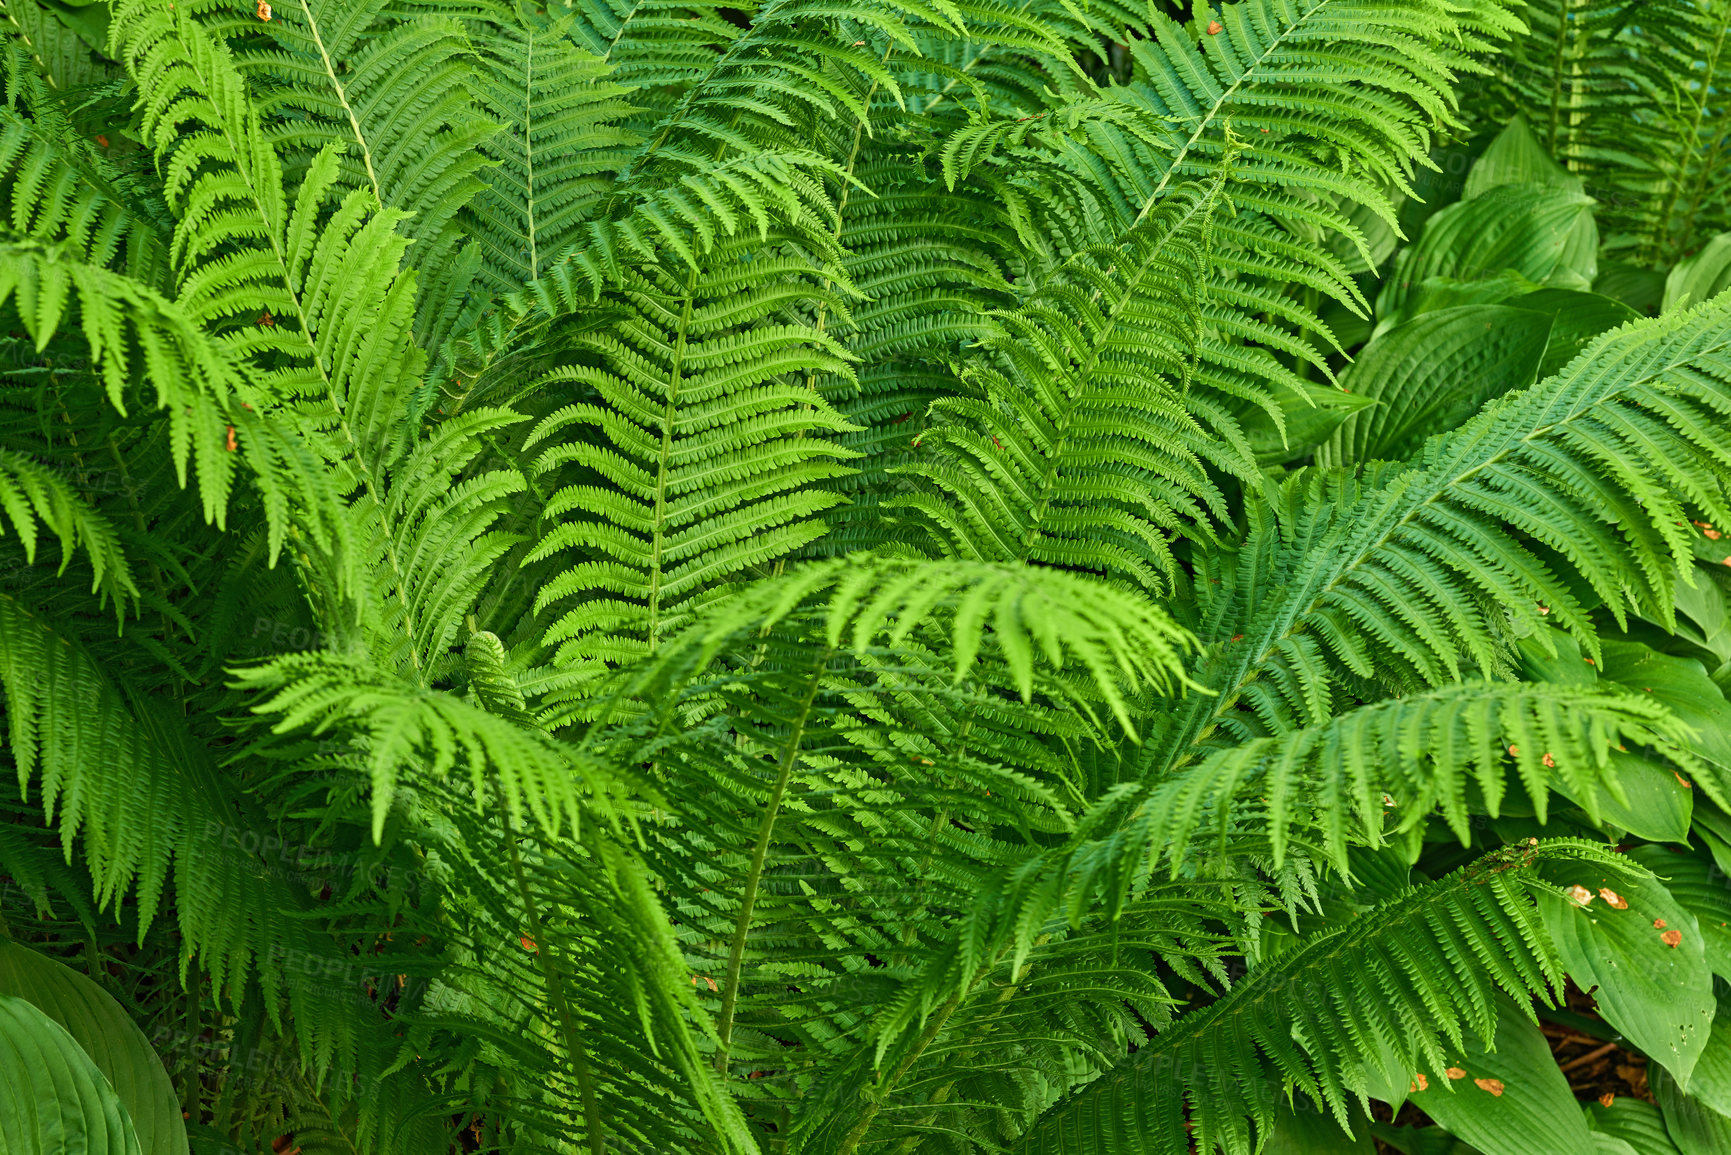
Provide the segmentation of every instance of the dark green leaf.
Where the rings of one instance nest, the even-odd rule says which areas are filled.
[[[137,1025],[115,999],[89,979],[58,961],[12,941],[0,941],[0,994],[25,999],[62,1026],[89,1055],[123,1103],[134,1127],[144,1155],[184,1155],[189,1150],[181,1110],[164,1066]]]
[[[0,1150],[9,1155],[143,1155],[122,1103],[91,1059],[61,1026],[25,1000],[0,994]]]

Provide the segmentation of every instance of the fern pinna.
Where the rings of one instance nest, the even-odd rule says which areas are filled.
[[[1731,1126],[1717,985],[1731,981],[1731,613],[1730,309],[1722,68],[1731,3],[1275,0],[1153,4],[783,0],[725,9],[668,0],[294,0],[288,3],[4,0],[0,168],[0,709],[18,789],[0,824],[0,1052],[63,1055],[83,1141],[143,1151],[954,1153],[1708,1150]]]

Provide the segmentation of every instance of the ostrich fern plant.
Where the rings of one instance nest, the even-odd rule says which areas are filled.
[[[1731,982],[1731,641],[1721,527],[1731,525],[1731,245],[1723,181],[1726,0],[1594,5],[1465,0],[1238,0],[1220,5],[775,0],[741,9],[643,2],[3,0],[5,104],[0,110],[0,710],[18,788],[0,825],[0,1065],[53,1054],[91,1150],[965,1155],[1475,1149],[1491,1155],[1709,1149],[1731,1118],[1715,983]],[[1536,1024],[1544,1015],[1648,1057],[1654,1100],[1579,1104]],[[40,1112],[0,1121],[7,1150],[51,1142]]]

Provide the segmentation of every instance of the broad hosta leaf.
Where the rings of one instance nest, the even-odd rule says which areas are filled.
[[[1593,1132],[1591,1136],[1593,1144],[1593,1155],[1642,1155],[1642,1152],[1633,1147],[1625,1140],[1611,1136],[1602,1132]]]
[[[1703,939],[1707,964],[1720,977],[1731,982],[1731,892],[1715,863],[1694,854],[1683,854],[1660,846],[1649,845],[1632,848],[1630,858],[1655,873],[1681,906],[1696,917]],[[1727,1113],[1731,1113],[1731,1097],[1726,1100]],[[1663,841],[1683,842],[1682,837]]]
[[[1686,1082],[1706,1045],[1717,1008],[1697,922],[1656,879],[1633,871],[1624,873],[1579,862],[1543,870],[1548,879],[1562,888],[1575,888],[1576,900],[1548,892],[1536,895],[1544,924],[1573,981],[1584,990],[1594,991],[1600,1014],[1652,1059]]]
[[[1721,563],[1715,558],[1715,564],[1708,566],[1698,562],[1693,565],[1695,582],[1692,587],[1679,582],[1676,591],[1678,616],[1676,623],[1678,635],[1712,654],[1718,664],[1712,672],[1713,680],[1723,688],[1723,677],[1731,660],[1731,614],[1728,610],[1724,589],[1718,574],[1725,572]]]
[[[1337,464],[1376,459],[1402,459],[1411,455],[1427,436],[1459,426],[1490,400],[1513,389],[1524,388],[1561,370],[1594,336],[1638,317],[1626,304],[1598,294],[1566,289],[1534,289],[1523,277],[1502,277],[1470,283],[1432,279],[1406,303],[1409,319],[1379,332],[1342,376],[1342,387],[1375,406],[1347,417],[1317,455],[1317,464]]]
[[[8,1155],[143,1155],[122,1103],[95,1064],[63,1028],[30,1003],[12,996],[0,996],[0,1151]]]
[[[1460,1056],[1451,1068],[1446,1088],[1432,1075],[1429,1086],[1410,1095],[1410,1100],[1453,1135],[1492,1155],[1578,1155],[1591,1147],[1591,1137],[1565,1079],[1557,1067],[1542,1033],[1520,1008],[1500,997],[1494,1050],[1475,1048]]]
[[[1463,185],[1461,199],[1469,202],[1495,187],[1512,184],[1535,183],[1579,191],[1583,183],[1557,163],[1531,133],[1524,116],[1517,114],[1487,147],[1474,164]]]
[[[1588,1121],[1596,1136],[1609,1136],[1624,1142],[1639,1155],[1680,1155],[1666,1131],[1665,1122],[1653,1105],[1641,1100],[1619,1095],[1609,1106],[1593,1103],[1585,1108]]]
[[[1599,812],[1605,822],[1642,838],[1660,841],[1681,841],[1687,838],[1691,823],[1694,793],[1683,785],[1675,771],[1652,760],[1632,753],[1614,751],[1610,754],[1616,779],[1625,794],[1621,802],[1603,785],[1596,790]],[[1569,795],[1570,791],[1559,787],[1559,792]]]
[[[1693,809],[1693,791],[1674,770],[1636,751],[1611,751],[1609,755],[1624,796],[1620,800],[1603,783],[1594,790],[1599,814],[1605,822],[1643,838],[1665,841],[1680,841],[1688,837]],[[1527,680],[1579,685],[1596,685],[1599,681],[1598,667],[1583,656],[1576,641],[1558,629],[1521,639],[1518,646],[1522,671]],[[1566,783],[1558,781],[1553,784],[1559,793],[1584,806],[1586,800]],[[1543,650],[1546,641],[1556,650],[1554,655]]]
[[[1653,315],[1660,311],[1663,298],[1666,278],[1664,273],[1625,262],[1602,262],[1600,274],[1594,281],[1594,291],[1624,303],[1643,315]]]
[[[1342,385],[1354,395],[1377,402],[1372,408],[1349,416],[1315,455],[1318,464],[1333,465],[1380,459],[1405,459],[1430,435],[1460,425],[1490,399],[1532,383],[1545,352],[1551,327],[1550,317],[1499,305],[1469,305],[1426,312],[1373,338],[1342,377]]]
[[[1561,371],[1592,339],[1603,332],[1639,318],[1637,311],[1622,301],[1598,293],[1559,288],[1545,288],[1503,301],[1510,307],[1551,316],[1552,324],[1546,350],[1535,377],[1541,380]]]
[[[1308,389],[1302,394],[1286,387],[1276,387],[1272,391],[1280,409],[1284,430],[1264,411],[1253,407],[1240,418],[1244,433],[1259,462],[1266,464],[1295,460],[1316,449],[1323,448],[1344,422],[1363,411],[1379,406],[1378,398],[1307,382]]]
[[[1731,782],[1731,705],[1698,662],[1663,654],[1637,643],[1605,642],[1604,647],[1603,676],[1634,691],[1652,695],[1695,731],[1688,748],[1717,772],[1720,782]]]
[[[1597,230],[1592,217],[1592,200],[1578,190],[1534,183],[1500,185],[1471,200],[1442,209],[1429,220],[1419,241],[1400,253],[1376,303],[1380,326],[1398,321],[1413,289],[1432,277],[1445,276],[1465,281],[1486,278],[1511,269],[1533,282],[1559,288],[1589,289],[1596,274]]]
[[[1293,1108],[1282,1110],[1277,1116],[1263,1155],[1374,1155],[1375,1145],[1370,1132],[1368,1119],[1356,1112],[1354,1134],[1350,1137],[1331,1115],[1317,1110],[1306,1100],[1298,1099]]]
[[[1704,301],[1731,287],[1731,232],[1716,236],[1694,255],[1678,263],[1666,278],[1662,309],[1667,311]]]
[[[1379,1122],[1373,1129],[1373,1134],[1389,1147],[1406,1155],[1483,1155],[1474,1148],[1439,1127],[1397,1127]]]
[[[1717,1111],[1695,1096],[1684,1092],[1664,1070],[1653,1070],[1650,1075],[1650,1085],[1663,1116],[1667,1132],[1672,1142],[1682,1155],[1722,1155],[1731,1150],[1731,1117]]]
[[[189,1146],[179,1103],[162,1062],[126,1011],[94,982],[58,961],[12,941],[0,941],[0,994],[24,999],[62,1026],[85,1051],[115,1091],[133,1123],[143,1155],[185,1155]]]
[[[1703,1105],[1722,1115],[1731,1115],[1731,1020],[1722,1006],[1715,1019],[1708,1045],[1697,1064],[1689,1084],[1689,1096]]]

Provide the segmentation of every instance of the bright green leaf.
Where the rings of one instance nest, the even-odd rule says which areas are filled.
[[[1494,1051],[1476,1048],[1459,1057],[1452,1069],[1465,1072],[1442,1087],[1433,1075],[1430,1087],[1409,1096],[1412,1101],[1453,1135],[1492,1155],[1579,1155],[1591,1146],[1591,1137],[1563,1075],[1559,1072],[1542,1033],[1523,1011],[1505,999],[1500,999]]]
[[[1536,896],[1543,920],[1571,978],[1584,990],[1594,991],[1601,1015],[1652,1059],[1686,1081],[1707,1043],[1716,1006],[1697,922],[1656,879],[1573,863],[1544,869],[1547,879],[1578,896],[1572,899],[1546,892]]]

